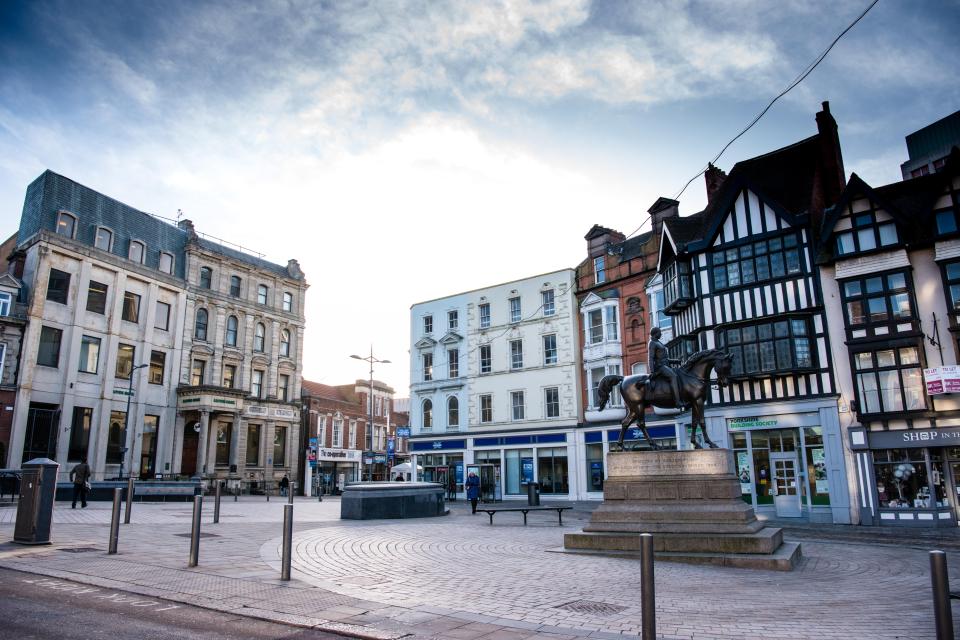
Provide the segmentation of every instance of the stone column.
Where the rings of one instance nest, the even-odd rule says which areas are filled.
[[[170,474],[179,474],[182,467],[182,454],[183,440],[185,425],[185,419],[182,412],[177,412],[175,421],[172,441]]]
[[[264,480],[269,483],[273,483],[273,447],[275,432],[275,421],[266,421],[263,423],[264,437]]]
[[[236,467],[237,472],[231,472],[230,476],[234,477],[239,470],[239,455],[240,445],[241,419],[239,411],[233,414],[233,424],[231,430],[230,453],[229,460],[229,464]]]
[[[210,436],[208,439],[207,447],[206,470],[206,474],[211,477],[215,475],[216,463],[216,457],[219,426],[219,419],[211,424]]]
[[[196,463],[196,475],[203,477],[205,473],[207,444],[208,440],[209,426],[209,412],[205,410],[200,412],[200,430],[197,448]]]

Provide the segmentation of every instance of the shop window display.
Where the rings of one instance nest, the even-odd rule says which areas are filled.
[[[928,477],[927,465],[924,449],[894,449],[874,451],[874,456],[879,506],[886,508],[909,509],[923,509],[948,506],[945,498],[942,463],[939,453],[934,453],[931,457],[932,478]],[[936,495],[931,499],[931,483]]]
[[[542,494],[565,494],[569,492],[568,481],[567,448],[563,447],[543,449],[537,450],[538,466],[538,477]]]
[[[805,459],[807,470],[808,494],[811,498],[811,504],[825,506],[830,504],[829,491],[822,427],[809,427],[804,429]]]

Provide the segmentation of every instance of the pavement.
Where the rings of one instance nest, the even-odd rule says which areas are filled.
[[[212,498],[206,498],[198,567],[188,568],[190,503],[134,504],[130,525],[121,525],[117,555],[107,555],[110,504],[92,502],[87,509],[70,509],[69,503],[56,503],[52,545],[35,547],[0,543],[0,567],[253,618],[361,638],[424,640],[429,639],[498,640],[638,637],[641,632],[638,560],[553,553],[562,547],[563,534],[580,530],[598,503],[576,503],[560,527],[552,512],[531,513],[526,528],[519,513],[499,513],[491,527],[485,514],[470,515],[468,503],[450,503],[450,516],[412,520],[340,521],[340,500],[296,498],[292,581],[279,581],[283,499],[224,498],[219,524],[212,524]],[[908,530],[770,521],[785,528],[785,538],[802,542],[804,558],[792,573],[656,563],[657,637],[667,640],[935,638],[927,551],[937,548],[946,550],[952,583],[960,584],[960,530]],[[0,540],[12,540],[15,508],[0,509]]]

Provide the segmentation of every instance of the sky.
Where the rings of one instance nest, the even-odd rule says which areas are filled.
[[[644,223],[647,208],[660,196],[672,197],[776,95],[795,79],[868,4],[869,0],[555,1],[367,2],[115,0],[53,2],[0,1],[0,236],[16,231],[26,186],[47,168],[143,211],[174,219],[180,210],[203,233],[247,247],[280,264],[297,257],[308,279],[303,377],[327,384],[346,384],[368,376],[368,365],[348,356],[369,354],[392,362],[376,366],[375,377],[408,395],[411,304],[576,265],[586,257],[585,233],[596,223],[630,234]],[[908,158],[903,136],[960,109],[960,0],[881,0],[805,81],[780,101],[716,162],[721,169],[815,134],[814,114],[827,99],[839,126],[846,171],[877,185],[900,180],[899,164]],[[706,202],[700,178],[680,197],[681,216],[696,213]]]

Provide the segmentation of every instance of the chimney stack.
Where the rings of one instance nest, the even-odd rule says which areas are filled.
[[[822,104],[822,110],[816,114],[822,172],[820,179],[825,208],[831,206],[836,203],[845,187],[846,181],[837,124],[830,111],[829,102],[825,100]]]
[[[658,242],[661,234],[663,223],[665,220],[679,217],[679,202],[669,198],[661,197],[647,210],[650,215],[653,236]]]
[[[708,203],[712,200],[715,193],[719,191],[727,177],[726,173],[711,163],[708,163],[708,167],[704,173]]]
[[[605,254],[610,246],[620,244],[626,240],[624,233],[595,224],[584,237],[588,243],[588,254],[591,259]]]

